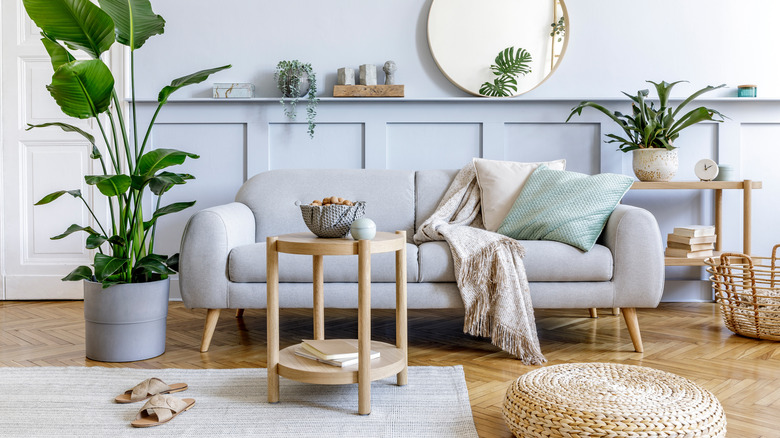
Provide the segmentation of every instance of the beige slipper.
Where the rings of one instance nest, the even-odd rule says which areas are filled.
[[[131,426],[139,428],[157,426],[168,422],[182,412],[189,410],[195,404],[195,400],[190,398],[180,399],[174,396],[158,394],[149,399],[143,407],[138,413],[135,420],[131,422]]]
[[[150,378],[140,383],[133,388],[120,395],[115,398],[115,402],[120,403],[131,403],[145,400],[157,394],[168,394],[186,390],[189,386],[185,383],[175,383],[170,385],[166,384],[161,380],[157,378]]]

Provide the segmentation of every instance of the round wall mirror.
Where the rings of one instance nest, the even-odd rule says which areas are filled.
[[[433,57],[440,70],[454,84],[466,92],[479,96],[502,97],[516,96],[534,89],[547,79],[555,70],[563,58],[569,37],[569,18],[563,0],[433,0],[429,10],[428,23],[428,42]]]

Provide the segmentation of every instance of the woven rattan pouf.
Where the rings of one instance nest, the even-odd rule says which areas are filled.
[[[524,374],[509,387],[503,405],[503,414],[508,427],[518,437],[726,437],[726,418],[720,403],[713,394],[685,378],[666,372],[639,366],[605,363],[575,363],[548,366]]]

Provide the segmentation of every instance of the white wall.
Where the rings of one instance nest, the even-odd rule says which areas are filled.
[[[155,11],[167,19],[165,36],[150,39],[137,56],[138,66],[153,66],[139,71],[138,97],[152,98],[170,79],[210,65],[234,64],[233,69],[220,74],[214,81],[254,82],[258,87],[258,96],[277,96],[272,78],[275,65],[279,60],[296,58],[311,63],[324,80],[323,95],[330,96],[337,68],[368,63],[382,64],[390,58],[398,64],[397,79],[406,86],[406,98],[468,96],[444,79],[431,58],[426,42],[426,22],[430,0],[343,0],[326,2],[315,0],[255,1],[237,0],[165,0],[154,2]],[[780,12],[780,2],[765,0],[568,0],[570,43],[564,60],[552,78],[527,97],[617,97],[621,90],[630,92],[645,86],[644,80],[690,80],[690,87],[680,87],[680,95],[706,84],[758,84],[760,96],[780,97],[780,63],[773,50],[780,45],[780,33],[773,31]],[[180,97],[209,97],[209,83],[182,91]],[[489,1],[485,1],[486,14],[493,13]],[[722,90],[719,95],[730,95],[734,90]]]
[[[680,137],[681,169],[676,180],[693,180],[693,163],[706,156],[735,166],[740,177],[764,181],[764,189],[754,193],[753,251],[764,255],[780,235],[770,218],[777,214],[773,200],[780,196],[777,175],[765,165],[768,159],[780,159],[775,140],[780,134],[780,68],[772,53],[780,38],[772,29],[780,1],[633,0],[568,0],[570,43],[565,57],[552,78],[528,94],[513,99],[493,100],[470,97],[445,79],[429,54],[426,38],[427,0],[321,2],[316,0],[254,1],[156,0],[153,8],[167,20],[165,35],[151,38],[135,57],[140,121],[150,118],[158,90],[174,78],[204,68],[231,63],[234,67],[202,84],[180,91],[162,112],[152,138],[157,146],[187,149],[202,155],[183,169],[199,179],[170,193],[177,200],[198,199],[197,209],[231,201],[242,181],[260,171],[284,167],[403,168],[458,168],[473,156],[524,161],[566,158],[571,170],[589,173],[612,172],[631,174],[630,157],[603,143],[604,134],[616,131],[612,123],[594,112],[564,124],[571,107],[584,98],[602,100],[604,104],[628,111],[620,90],[632,92],[647,85],[644,80],[690,80],[676,90],[681,97],[705,85],[725,83],[731,87],[711,96],[732,96],[735,84],[757,83],[761,100],[721,98],[704,102],[731,117],[726,123],[695,126]],[[295,58],[312,63],[319,75],[321,97],[316,138],[309,140],[303,122],[291,123],[281,115],[272,73],[278,60]],[[71,267],[58,261],[81,257],[75,248],[52,263],[43,257],[24,259],[30,249],[12,239],[3,254],[14,266],[4,266],[6,298],[27,298],[32,284],[38,296],[56,296],[57,276]],[[397,81],[406,85],[406,99],[329,99],[338,67],[372,63],[380,65],[390,58],[398,63]],[[698,192],[652,193],[630,192],[625,202],[648,208],[656,215],[664,234],[675,226],[712,221],[712,194]],[[4,139],[4,199],[26,199],[32,190],[51,181],[36,171],[37,181],[10,180],[8,174],[28,175],[36,169]],[[665,300],[699,300],[711,297],[701,268],[668,268]],[[254,82],[262,100],[213,102],[208,98],[212,82]],[[741,197],[736,193],[725,193],[725,248],[741,248]],[[175,253],[188,213],[166,217],[158,233],[158,248]],[[5,237],[31,232],[15,205],[3,212]],[[28,96],[8,96],[20,87],[15,83],[4,85],[3,111],[15,113]],[[4,78],[17,78],[17,60],[4,54]],[[37,238],[61,218],[54,212],[33,236]],[[3,48],[13,47],[16,33],[4,30]],[[36,105],[30,117],[44,116],[48,105]],[[26,115],[14,119],[14,130],[22,126]],[[36,281],[47,275],[52,281]]]

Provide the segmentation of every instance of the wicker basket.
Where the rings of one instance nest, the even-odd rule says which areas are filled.
[[[736,334],[748,337],[776,341],[780,340],[780,270],[777,255],[780,244],[774,246],[771,257],[753,257],[738,253],[724,253],[718,258],[709,258],[705,260],[716,299],[719,304],[726,327]]]
[[[352,206],[333,204],[319,206],[315,206],[304,204],[299,205],[303,219],[306,225],[312,233],[319,237],[330,238],[338,238],[346,236],[350,229],[351,223],[365,215],[365,201],[357,201]]]

